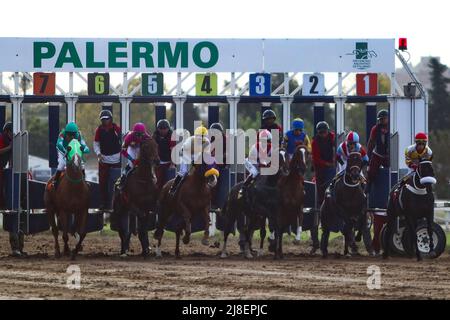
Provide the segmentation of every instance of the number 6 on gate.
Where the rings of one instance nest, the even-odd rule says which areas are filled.
[[[109,74],[107,73],[89,73],[88,76],[88,95],[108,95],[109,93],[109,88],[110,84],[109,79]]]

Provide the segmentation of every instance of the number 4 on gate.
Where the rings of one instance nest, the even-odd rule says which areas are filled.
[[[208,73],[204,74],[196,74],[196,85],[195,83],[196,91],[196,95],[199,96],[217,96],[218,92],[217,87],[218,80],[217,82],[217,74],[215,73]]]

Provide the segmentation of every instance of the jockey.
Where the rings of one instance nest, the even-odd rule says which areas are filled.
[[[283,137],[283,131],[282,127],[275,122],[277,118],[276,113],[272,110],[268,109],[263,112],[262,119],[262,123],[261,130],[267,130],[271,133],[271,130],[277,130],[279,131],[280,143],[281,144]]]
[[[295,118],[292,123],[292,130],[288,131],[285,135],[282,143],[282,147],[287,153],[289,160],[291,159],[294,153],[297,146],[301,145],[305,146],[308,153],[311,153],[311,144],[310,140],[308,136],[304,131],[304,121],[300,118]]]
[[[389,167],[389,142],[390,138],[389,127],[389,115],[387,110],[382,110],[378,112],[377,119],[377,123],[371,130],[371,131],[368,143],[368,155],[370,159],[368,169],[368,181],[367,188],[373,182],[378,172],[378,169],[382,166],[386,168]],[[370,190],[366,190],[367,192]]]
[[[428,136],[422,132],[418,132],[415,137],[415,144],[410,146],[405,149],[405,162],[408,167],[408,175],[407,173],[393,189],[399,190],[408,181],[409,177],[415,173],[421,160],[427,160],[431,161],[433,157],[432,151],[428,144]]]
[[[125,182],[128,175],[132,170],[138,163],[138,159],[140,150],[140,146],[143,141],[150,138],[150,136],[147,132],[145,125],[142,123],[137,123],[133,126],[133,130],[129,132],[125,135],[122,147],[121,155],[128,159],[127,165],[125,168],[124,172],[119,180],[119,189],[122,190],[125,185]]]
[[[56,147],[58,155],[58,164],[57,169],[53,183],[53,188],[56,190],[62,173],[65,169],[66,165],[66,161],[67,147],[72,139],[76,139],[80,142],[81,146],[81,151],[85,154],[89,153],[90,151],[83,138],[75,122],[69,122],[66,126],[60,133],[57,140]],[[83,165],[83,175],[85,174]]]
[[[339,145],[336,152],[336,160],[340,165],[340,171],[331,182],[330,189],[333,189],[335,182],[339,180],[345,173],[347,162],[348,157],[351,153],[355,152],[359,152],[361,155],[363,163],[363,167],[369,164],[369,159],[367,153],[365,149],[359,142],[359,136],[356,132],[352,131],[347,134],[346,140]]]
[[[260,167],[270,167],[270,159],[272,148],[272,136],[269,130],[262,130],[259,134],[257,143],[251,147],[248,158],[245,161],[245,167],[250,173],[244,183],[239,193],[239,199],[242,195],[244,190],[248,188],[254,181],[256,177],[260,174]]]
[[[415,144],[410,146],[405,149],[405,162],[409,169],[409,173],[414,172],[417,170],[419,162],[422,160],[430,160],[431,162],[433,156],[432,151],[428,145],[428,136],[422,132],[418,132],[415,137]]]
[[[171,158],[171,152],[176,143],[171,139],[172,135],[172,130],[170,126],[170,122],[166,119],[162,119],[157,122],[157,126],[156,130],[153,134],[153,138],[158,146],[158,154],[160,159],[160,163],[157,169],[156,169],[158,188],[162,189],[163,185],[167,182],[167,173],[169,169],[173,164]]]
[[[204,160],[208,159],[210,163],[206,164],[205,176],[215,175],[216,177],[220,176],[216,168],[215,170],[215,162],[210,151],[210,142],[208,138],[208,129],[202,125],[194,130],[194,135],[190,137],[183,143],[182,150],[183,155],[181,159],[180,169],[169,191],[170,196],[175,195],[189,173],[189,166],[201,159]],[[199,149],[197,153],[197,149]]]

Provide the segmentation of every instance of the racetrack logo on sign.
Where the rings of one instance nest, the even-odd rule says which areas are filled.
[[[353,68],[360,70],[366,70],[370,68],[371,68],[371,59],[376,58],[378,57],[377,53],[373,50],[369,50],[367,42],[356,42],[355,46],[355,50],[351,53],[347,53],[347,55],[352,55],[356,57],[353,61]]]

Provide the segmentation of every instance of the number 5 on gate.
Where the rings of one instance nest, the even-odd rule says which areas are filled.
[[[156,95],[160,96],[163,95],[164,84],[163,73],[143,73],[142,76],[142,87],[141,91],[143,96],[152,96]]]
[[[218,92],[217,87],[217,74],[215,73],[208,73],[204,74],[196,74],[196,85],[195,83],[196,91],[196,95],[199,96],[217,96]]]

